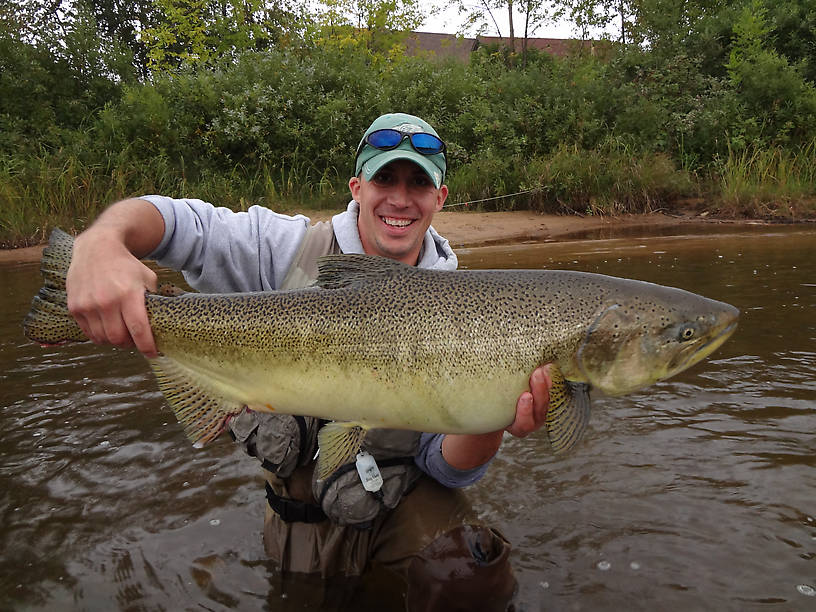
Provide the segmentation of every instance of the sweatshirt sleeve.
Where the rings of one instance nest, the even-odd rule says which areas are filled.
[[[140,197],[156,206],[165,221],[165,233],[159,245],[147,258],[155,260],[161,265],[182,271],[187,282],[201,292],[236,292],[272,290],[280,285],[305,235],[309,222],[307,217],[300,215],[292,217],[279,214],[260,206],[254,206],[245,212],[236,212],[196,199],[176,199],[155,195]]]
[[[415,457],[415,463],[423,471],[444,486],[451,488],[459,488],[473,484],[483,477],[493,459],[480,466],[469,470],[460,470],[451,466],[447,462],[442,455],[441,447],[445,434],[422,433],[420,440],[420,446],[419,451]]]

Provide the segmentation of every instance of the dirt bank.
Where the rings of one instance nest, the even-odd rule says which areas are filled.
[[[745,223],[745,221],[729,221],[692,216],[671,216],[660,213],[639,215],[627,215],[615,217],[545,215],[524,211],[480,213],[476,212],[442,211],[435,216],[433,225],[438,232],[447,238],[453,247],[468,247],[527,241],[564,240],[590,232],[603,229],[615,230],[620,228],[661,227],[704,223],[708,224]],[[27,262],[40,260],[43,245],[18,249],[0,250],[0,262]],[[305,213],[315,221],[328,219],[338,211],[312,211]]]

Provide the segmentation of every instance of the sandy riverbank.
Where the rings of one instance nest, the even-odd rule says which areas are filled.
[[[746,222],[704,218],[697,216],[671,216],[660,213],[637,215],[625,215],[616,217],[544,215],[525,211],[479,213],[475,212],[443,211],[435,216],[433,225],[437,231],[448,239],[453,247],[471,247],[492,244],[520,242],[525,241],[566,240],[577,235],[604,229],[614,230],[642,227],[656,228],[670,226],[698,224],[729,224]],[[41,256],[43,245],[18,249],[0,250],[0,262],[23,262],[38,261]],[[312,211],[305,213],[315,221],[329,219],[336,211]]]

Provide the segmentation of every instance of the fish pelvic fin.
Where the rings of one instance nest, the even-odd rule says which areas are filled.
[[[186,434],[196,448],[201,448],[214,440],[221,432],[225,430],[230,418],[242,412],[245,406],[238,402],[225,398],[207,386],[202,379],[191,374],[181,365],[166,356],[161,356],[149,360],[160,389]]]
[[[554,453],[559,454],[567,451],[574,447],[583,435],[589,422],[590,412],[590,406],[589,385],[585,383],[576,383],[565,379],[558,368],[553,365],[550,372],[553,385],[550,391],[550,402],[546,418],[546,429],[549,441]]]
[[[30,310],[23,321],[23,331],[25,336],[31,340],[46,345],[54,345],[69,342],[82,342],[88,340],[69,312],[67,306],[67,298],[65,290],[65,279],[71,259],[74,240],[70,235],[59,229],[54,229],[50,236],[48,246],[44,249],[40,268],[44,281],[44,285],[33,299]]]
[[[319,451],[317,465],[317,476],[319,480],[324,480],[342,465],[352,460],[360,450],[362,442],[368,430],[367,426],[354,422],[330,422],[321,428],[318,434]]]

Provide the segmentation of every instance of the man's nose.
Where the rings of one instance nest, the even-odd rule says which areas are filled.
[[[401,180],[396,180],[389,192],[389,199],[390,203],[396,206],[407,206],[409,203],[409,193],[407,181]]]

